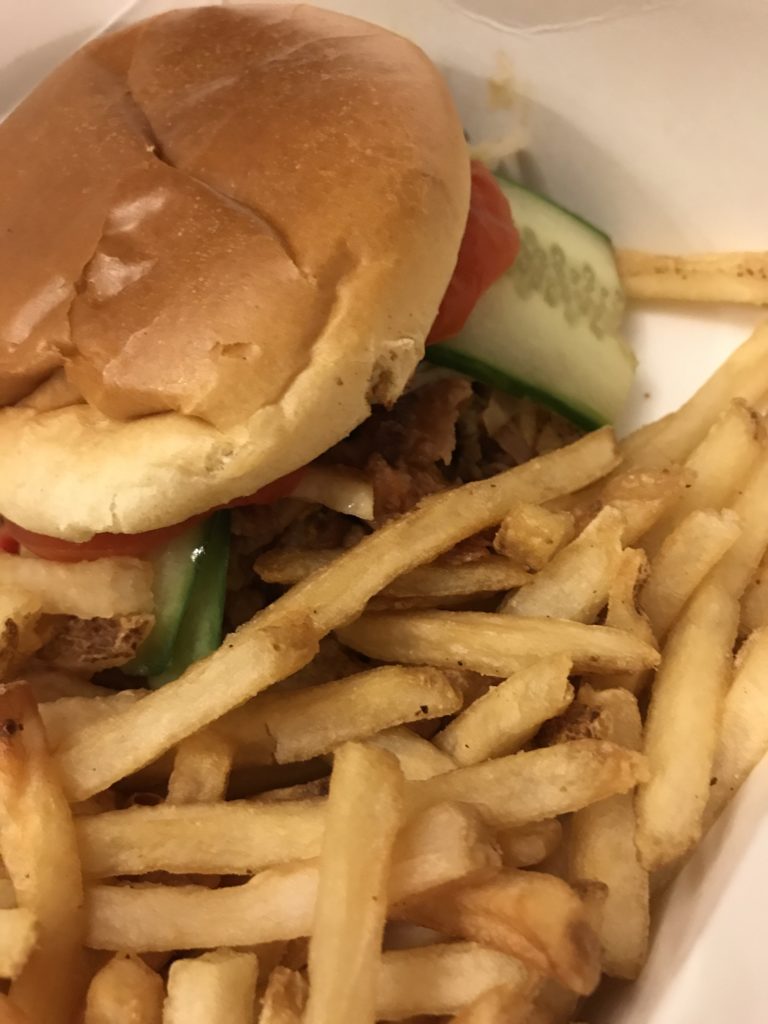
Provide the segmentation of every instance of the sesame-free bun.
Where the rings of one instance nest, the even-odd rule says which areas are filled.
[[[454,267],[468,208],[469,164],[459,118],[438,71],[415,45],[374,25],[308,6],[265,5],[170,12],[89,44],[48,77],[0,128],[0,513],[27,529],[79,542],[101,532],[133,533],[162,527],[251,492],[319,455],[368,416],[371,403],[395,400],[422,354],[424,341]]]

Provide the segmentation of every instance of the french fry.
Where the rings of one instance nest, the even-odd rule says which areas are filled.
[[[86,726],[93,722],[102,721],[124,708],[131,706],[149,692],[145,690],[126,690],[111,693],[107,696],[66,696],[51,700],[39,705],[39,713],[44,725],[49,747],[54,751],[64,742],[72,739]]]
[[[36,596],[17,590],[0,590],[0,681],[10,679],[29,656],[41,647],[45,640],[45,634],[40,628],[40,603]]]
[[[237,630],[214,654],[192,666],[181,678],[149,694],[141,700],[101,721],[91,723],[59,748],[56,756],[66,790],[71,800],[83,800],[148,764],[163,752],[273,683],[306,664],[317,650],[317,633],[307,618],[289,616],[278,624],[263,627],[256,619]]]
[[[535,619],[494,613],[429,611],[423,612],[366,614],[337,633],[343,642],[367,656],[413,664],[432,664],[442,668],[468,668],[487,675],[509,676],[531,662],[549,656],[564,654],[572,659],[574,672],[594,671],[599,673],[636,670],[654,667],[659,661],[658,652],[646,642],[612,628],[589,625],[557,619]]]
[[[461,706],[461,696],[447,674],[433,668],[385,666],[350,676],[338,681],[300,690],[265,694],[222,719],[216,727],[240,748],[253,748],[280,763],[306,760],[332,750],[346,741],[365,739],[387,728],[455,713]]]
[[[94,885],[88,891],[88,944],[94,948],[143,952],[226,946],[240,947],[293,939],[310,934],[319,873],[316,861],[307,860],[274,866],[257,874],[245,884],[213,890],[204,886],[146,885]],[[415,816],[398,837],[387,896],[390,905],[420,893],[489,873],[497,863],[498,854],[489,838],[466,809],[445,813],[432,809],[426,826]],[[280,843],[278,832],[263,840],[272,850]],[[168,808],[175,812],[188,812],[193,806]],[[228,832],[223,838],[222,847],[232,834]],[[417,836],[425,837],[420,849]],[[240,861],[247,863],[247,851]],[[134,858],[142,864],[141,853]]]
[[[376,979],[376,1012],[379,1019],[396,1021],[422,1014],[434,1016],[456,1012],[489,990],[504,985],[524,996],[532,990],[531,974],[520,961],[473,942],[457,942],[412,949],[384,952]]]
[[[0,1020],[1,1024],[34,1024],[27,1015],[11,1002],[8,997],[0,991]]]
[[[419,780],[429,778],[455,768],[456,762],[432,743],[418,735],[406,727],[399,727],[381,732],[365,741],[390,752],[395,755],[406,780]]]
[[[646,725],[644,751],[648,759],[652,778],[637,791],[637,844],[643,865],[649,870],[658,870],[684,855],[701,836],[704,811],[708,798],[721,707],[731,672],[731,656],[738,625],[738,596],[716,580],[708,580],[697,590],[670,634],[664,649],[664,658],[654,681]]]
[[[561,713],[573,700],[573,690],[568,681],[571,663],[567,655],[557,655],[534,663],[493,687],[450,722],[433,740],[436,746],[451,756],[457,765],[465,766],[517,751],[529,741],[543,722]]]
[[[451,884],[460,878],[462,884],[474,881],[484,881],[501,869],[501,859],[494,836],[476,809],[465,804],[441,803],[427,808],[405,827],[397,838],[389,883],[394,889],[414,888],[421,892]]]
[[[453,887],[447,892],[428,895],[410,901],[395,909],[397,915],[447,934],[479,942],[518,958],[533,971],[550,976],[574,992],[587,995],[594,990],[600,978],[600,946],[584,905],[578,895],[561,879],[543,873],[510,869],[481,885]]]
[[[718,511],[703,509],[691,512],[669,533],[651,562],[648,576],[640,595],[640,606],[648,619],[654,634],[659,641],[664,639],[690,597],[702,581],[737,540],[741,532],[741,523],[738,516],[730,510]]]
[[[494,549],[511,560],[534,570],[540,570],[562,547],[573,539],[575,532],[573,516],[567,512],[552,511],[541,505],[518,501],[511,508],[499,526],[494,538]]]
[[[569,545],[565,547],[535,576],[530,584],[509,597],[502,604],[499,611],[520,616],[567,619],[584,623],[591,623],[605,604],[622,550],[622,538],[625,522],[621,512],[607,505]]]
[[[502,861],[506,867],[523,868],[540,864],[554,853],[562,841],[563,829],[559,820],[555,818],[532,823],[530,825],[500,830],[497,835],[497,842],[501,851]]]
[[[308,990],[307,982],[299,971],[279,966],[272,970],[263,997],[258,1024],[302,1024],[302,1017],[306,1005]]]
[[[403,817],[403,778],[393,754],[358,744],[345,744],[335,754],[320,864],[318,888],[309,947],[308,968],[310,988],[303,1024],[373,1024],[376,1019],[376,978],[386,914],[387,882],[396,835]]]
[[[68,795],[74,800],[83,800],[150,763],[175,744],[310,661],[320,637],[354,618],[374,595],[405,572],[438,556],[472,534],[500,522],[514,499],[542,502],[589,485],[618,462],[612,431],[605,429],[591,433],[573,444],[491,478],[430,496],[407,514],[370,535],[325,569],[313,574],[225,640],[215,653],[188,669],[184,675],[104,723],[94,723],[58,752],[58,761]]]
[[[10,879],[4,877],[0,879],[0,909],[11,909],[16,907],[16,899],[15,890]],[[0,871],[4,870],[2,864],[0,864]]]
[[[737,400],[730,403],[716,419],[697,447],[692,451],[685,465],[689,475],[688,486],[681,492],[674,505],[643,538],[643,546],[652,558],[668,534],[673,530],[691,513],[700,509],[719,510],[729,505],[756,463],[762,451],[765,431],[758,415],[743,401]]]
[[[764,514],[768,503],[768,447],[767,445],[745,484],[733,501],[731,507],[741,523],[741,533],[712,572],[712,577],[729,590],[736,598],[740,599],[760,565],[768,547],[768,517]]]
[[[684,462],[705,436],[725,408],[735,399],[740,398],[749,404],[756,404],[768,391],[768,325],[764,324],[757,327],[750,337],[733,353],[687,402],[676,411],[649,428],[642,428],[621,441],[622,471],[638,468],[658,468]],[[708,501],[705,507],[713,507],[713,503]]]
[[[768,556],[764,556],[743,596],[741,605],[740,634],[746,636],[759,629],[768,626]]]
[[[453,1017],[451,1024],[524,1024],[528,1020],[533,1004],[533,992],[520,991],[516,986],[501,985],[491,989],[479,996]]]
[[[688,302],[744,303],[758,305],[768,305],[768,252],[731,252],[697,253],[682,255],[663,255],[631,250],[616,250],[617,265],[625,292],[629,298],[645,300],[678,300]]]
[[[151,612],[153,608],[152,579],[152,567],[148,561],[125,557],[66,563],[36,558],[22,558],[0,551],[0,590],[25,591],[38,601],[43,613],[55,615],[72,615],[84,619],[125,615],[137,612]]]
[[[733,682],[725,698],[712,772],[712,780],[706,812],[706,824],[710,824],[719,814],[728,800],[733,796],[768,749],[768,629],[762,628],[751,635],[739,651]]]
[[[35,917],[26,907],[15,907],[8,909],[0,909],[0,978],[14,979],[20,974],[34,947],[37,939],[37,929]]]
[[[615,475],[606,482],[601,495],[602,506],[611,507],[622,514],[624,521],[622,540],[625,545],[635,544],[681,499],[694,478],[692,472],[682,467],[673,466],[652,470],[633,470]]]
[[[163,1001],[165,993],[162,978],[141,959],[128,955],[116,955],[107,962],[94,976],[88,989],[83,1024],[161,1024]]]
[[[204,803],[223,800],[226,794],[230,771],[232,766],[234,747],[231,741],[212,728],[207,728],[187,738],[177,748],[172,771],[168,782],[167,803],[174,804]]]
[[[397,579],[381,592],[381,598],[410,598],[458,596],[500,591],[522,586],[531,580],[530,574],[511,558],[488,556],[477,561],[458,565],[443,564],[436,562],[415,568]],[[312,573],[327,566],[342,554],[344,549],[274,549],[259,556],[254,565],[255,572],[266,582],[286,585],[300,582]]]
[[[83,890],[75,831],[71,815],[46,747],[45,736],[32,695],[22,683],[0,687],[0,853],[20,906],[32,914],[37,923],[37,944],[10,989],[10,1000],[34,1021],[44,1021],[48,1024],[68,1024],[84,991],[84,923],[82,914]]]
[[[648,872],[640,864],[635,843],[636,821],[633,795],[618,794],[578,811],[571,818],[568,848],[569,876],[572,881],[595,881],[605,884],[606,892],[597,930],[601,941],[603,970],[612,977],[636,978],[646,959],[650,921]],[[636,699],[627,690],[615,689],[596,692],[585,686],[579,691],[579,699],[600,710],[606,719],[607,738],[630,749],[639,750],[642,744],[642,724]]]
[[[114,691],[87,680],[76,674],[35,664],[25,667],[24,678],[39,705],[62,698],[79,697],[95,697],[114,696]]]
[[[255,994],[258,971],[258,959],[252,952],[238,952],[227,949],[217,949],[193,958],[174,960],[168,972],[167,994],[163,1008],[162,1024],[253,1024]]]
[[[656,640],[648,619],[637,607],[636,597],[641,583],[647,576],[648,570],[647,558],[641,549],[625,548],[608,595],[608,603],[604,625],[623,631],[652,646],[656,646]],[[631,672],[606,673],[588,676],[590,684],[597,688],[623,687],[638,694],[646,685],[650,677],[648,669]]]
[[[278,803],[237,801],[203,804],[140,806],[79,818],[76,823],[84,874],[91,878],[146,874],[158,871],[183,874],[251,874],[275,864],[310,859],[320,854],[325,818],[325,806],[322,800],[298,800]]]
[[[523,752],[436,776],[428,780],[409,783],[407,789],[408,810],[413,814],[436,802],[461,801],[474,804],[490,824],[500,828],[519,827],[574,811],[616,793],[626,792],[639,782],[648,778],[645,760],[641,755],[610,743],[594,740],[578,740],[570,743]]]

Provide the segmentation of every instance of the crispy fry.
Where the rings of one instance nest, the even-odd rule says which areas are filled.
[[[650,565],[649,575],[641,591],[640,604],[651,625],[654,634],[658,640],[663,640],[692,594],[708,574],[737,540],[741,532],[741,522],[738,516],[729,510],[719,512],[704,509],[691,512],[667,536]]]
[[[613,794],[630,790],[634,785],[648,777],[644,757],[610,743],[594,740],[581,740],[566,744],[523,752],[436,776],[430,780],[408,783],[407,796],[411,814],[439,801],[462,801],[475,804],[489,823],[501,828],[522,826],[574,811]]]
[[[149,562],[134,558],[102,558],[92,561],[65,563],[35,558],[20,558],[0,551],[0,589],[14,591],[22,590],[38,600],[43,613],[55,615],[72,615],[83,619],[104,618],[141,612],[151,612],[153,608],[152,581],[152,568]]]
[[[678,300],[688,302],[744,303],[758,305],[768,305],[768,252],[721,252],[678,255],[662,255],[632,250],[617,250],[616,259],[624,290],[629,298],[645,300]]]
[[[448,675],[436,669],[420,667],[385,666],[350,676],[338,681],[293,692],[267,693],[222,719],[216,727],[241,748],[252,748],[279,763],[305,760],[330,751],[346,741],[365,739],[383,730],[406,722],[419,721],[455,713],[461,706],[461,696]]]
[[[664,659],[654,682],[646,725],[645,750],[652,778],[639,789],[637,800],[637,843],[642,862],[648,870],[658,870],[685,854],[701,835],[703,814],[708,797],[720,713],[731,670],[731,655],[738,624],[738,598],[718,581],[707,581],[698,589],[670,634],[664,650]]]
[[[36,946],[10,991],[11,1001],[35,1020],[50,1024],[68,1024],[84,989],[82,883],[76,839],[72,817],[46,748],[44,733],[32,695],[22,683],[0,688],[0,852],[16,893],[18,905],[31,913],[37,921],[38,935]]]
[[[768,749],[768,629],[763,628],[753,633],[739,651],[734,679],[725,699],[712,772],[713,783],[710,789],[705,822],[709,825],[718,815],[727,801],[733,796]]]
[[[745,636],[768,625],[768,556],[764,556],[763,560],[754,575],[742,598],[740,626],[740,635]]]
[[[139,952],[202,948],[208,946],[247,946],[296,938],[310,934],[318,879],[317,861],[302,861],[269,868],[242,885],[212,890],[203,886],[144,885],[94,886],[88,891],[89,943],[92,947]],[[414,895],[489,872],[497,862],[497,852],[485,833],[465,811],[431,812],[431,822],[441,824],[437,834],[415,817],[398,838],[388,892],[389,903],[402,901]],[[273,851],[281,840],[278,832],[263,839],[265,848]],[[175,813],[188,814],[194,806],[168,808]],[[240,864],[247,863],[250,854],[244,841]],[[227,832],[220,844],[221,848],[233,837]],[[214,836],[207,837],[215,856]],[[449,846],[440,837],[452,836]],[[142,864],[141,853],[133,855]],[[265,805],[283,808],[290,805]]]
[[[519,501],[514,503],[497,530],[494,540],[494,549],[519,564],[525,565],[534,570],[540,570],[566,544],[570,542],[575,534],[574,518],[570,513],[553,511],[540,505]]]
[[[535,576],[530,585],[507,598],[499,611],[521,616],[569,619],[577,622],[592,623],[604,605],[622,552],[622,538],[625,522],[621,512],[607,505],[569,545],[565,547]]]
[[[288,802],[231,801],[198,805],[174,806],[166,803],[155,806],[138,806],[77,819],[76,827],[85,875],[92,878],[144,874],[159,871],[184,874],[250,874],[272,865],[319,856],[324,826],[325,807],[322,800],[296,800]]]
[[[632,470],[613,476],[606,484],[601,495],[603,505],[615,509],[622,514],[624,521],[622,540],[625,545],[636,544],[662,518],[679,502],[694,478],[693,473],[686,468],[671,466],[653,470]]]
[[[59,751],[58,758],[67,791],[73,800],[84,799],[149,763],[178,742],[308,662],[317,649],[317,639],[358,615],[369,599],[403,573],[434,558],[468,536],[500,521],[515,498],[542,502],[587,485],[614,466],[617,459],[612,431],[601,429],[570,445],[492,478],[431,496],[404,516],[370,535],[324,570],[318,571],[229,637],[214,654],[196,664],[181,677],[105,723],[94,723]]]
[[[509,676],[531,662],[548,656],[564,654],[572,659],[574,672],[592,671],[597,672],[631,671],[653,667],[660,661],[657,651],[647,643],[619,630],[562,620],[532,619],[493,613],[432,611],[428,612],[366,614],[337,633],[344,643],[370,657],[396,660],[413,664],[433,664],[443,668],[467,668],[490,675]]]
[[[457,596],[500,591],[522,586],[531,580],[530,574],[511,558],[487,556],[480,560],[459,565],[450,565],[437,562],[415,568],[397,579],[381,592],[381,598],[412,598]],[[254,565],[255,572],[267,583],[292,584],[299,582],[318,569],[325,568],[343,553],[343,549],[274,549],[259,556]]]
[[[519,958],[532,970],[552,977],[574,992],[589,994],[597,985],[600,974],[600,948],[598,939],[590,924],[585,906],[576,893],[561,879],[537,872],[511,869],[480,885],[454,887],[450,891],[412,900],[395,909],[398,915],[444,933],[480,942]]]
[[[500,848],[503,862],[506,867],[523,868],[539,864],[552,855],[561,842],[563,833],[562,826],[559,820],[555,818],[532,823],[528,825],[499,830],[497,837],[497,841]]]
[[[302,1024],[302,1017],[306,1005],[308,990],[307,982],[299,972],[279,965],[271,973],[263,996],[261,1011],[258,1024]]]
[[[128,955],[117,955],[109,960],[93,977],[88,990],[83,1024],[161,1024],[164,990],[162,978],[141,959]]]
[[[86,726],[92,722],[104,720],[118,711],[135,703],[149,692],[145,690],[127,690],[111,693],[107,696],[66,696],[48,701],[39,706],[39,713],[44,724],[49,747],[55,750],[64,742],[73,738]]]
[[[234,744],[227,738],[210,727],[189,737],[180,744],[175,755],[173,768],[168,782],[167,803],[174,804],[215,802],[225,798],[234,752]]]
[[[315,909],[309,946],[308,968],[310,985],[304,1024],[375,1024],[376,978],[386,914],[387,885],[394,843],[403,815],[403,778],[393,754],[358,744],[345,744],[336,752],[329,796]]]
[[[29,1017],[17,1007],[11,1003],[10,999],[0,991],[0,1020],[1,1024],[33,1024]]]
[[[15,907],[8,909],[0,909],[0,978],[16,978],[21,972],[37,940],[37,929],[35,917],[28,908]]]
[[[460,879],[463,884],[470,881],[484,881],[501,868],[501,859],[493,833],[475,808],[461,803],[439,803],[427,808],[403,829],[396,841],[392,868],[389,883],[395,890],[408,887],[423,891],[439,888]]]
[[[690,476],[686,486],[672,507],[643,539],[643,546],[651,557],[656,553],[667,535],[679,525],[691,512],[701,509],[721,509],[729,505],[759,458],[764,442],[764,428],[757,414],[743,401],[735,400],[717,418],[688,459],[685,466]]]
[[[450,770],[456,767],[456,763],[444,752],[406,727],[399,727],[378,733],[367,740],[368,743],[389,751],[397,757],[405,778],[409,780],[426,779]]]
[[[532,986],[531,975],[519,960],[472,942],[457,942],[451,944],[427,946],[417,949],[390,951],[383,954],[376,982],[376,1013],[381,1020],[401,1020],[421,1014],[432,1016],[455,1012],[489,990],[504,984],[522,995],[529,992]]]
[[[164,751],[255,694],[308,662],[317,649],[317,635],[307,618],[289,617],[277,624],[262,627],[256,619],[232,635],[214,654],[192,666],[184,675],[103,721],[89,724],[58,750],[57,758],[67,792],[72,800],[82,800],[106,788],[113,782],[143,767]]]
[[[649,930],[649,890],[648,873],[639,862],[635,841],[636,822],[633,795],[618,794],[576,812],[571,819],[568,849],[570,878],[574,881],[598,881],[606,886],[605,898],[597,930],[601,941],[603,970],[612,977],[636,978],[646,959]],[[630,749],[640,749],[642,742],[642,725],[636,699],[624,689],[613,689],[596,692],[585,686],[579,691],[579,699],[600,710],[606,722],[607,738]]]
[[[621,446],[623,471],[633,468],[658,468],[685,461],[697,445],[701,443],[709,430],[731,401],[740,398],[749,404],[754,404],[768,392],[768,324],[761,324],[752,334],[718,369],[687,402],[676,411],[648,428],[641,428],[623,440]],[[706,507],[713,507],[713,502],[706,502]]]
[[[524,1024],[528,1020],[533,1004],[533,992],[521,992],[516,986],[501,985],[488,990],[466,1006],[453,1018],[451,1024]]]
[[[465,766],[506,754],[514,753],[527,743],[544,721],[562,712],[573,699],[573,690],[568,681],[571,663],[567,655],[557,655],[536,662],[495,686],[474,702],[434,737],[434,744],[450,755],[457,765]]]
[[[221,949],[217,949],[197,957],[175,960],[169,970],[167,995],[163,1008],[163,1024],[252,1024],[258,965],[257,957],[252,953]]]
[[[656,639],[647,617],[637,607],[637,592],[642,581],[647,577],[648,565],[645,553],[640,549],[628,548],[624,551],[608,596],[608,605],[604,625],[623,631],[652,646],[656,646]],[[588,677],[590,683],[597,688],[623,687],[637,694],[646,686],[651,674],[647,669],[627,672],[605,673]]]

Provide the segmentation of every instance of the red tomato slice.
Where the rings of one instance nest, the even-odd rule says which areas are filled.
[[[138,534],[118,534],[106,533],[98,534],[88,541],[80,543],[72,542],[32,532],[6,520],[0,528],[0,549],[17,553],[20,545],[38,557],[50,560],[66,562],[87,561],[105,557],[126,556],[143,557],[174,538],[210,513],[206,512],[174,525]],[[274,481],[252,495],[238,498],[215,509],[252,505],[265,505],[287,496],[293,491],[303,473],[302,468]]]
[[[473,161],[471,168],[471,190],[469,214],[455,269],[428,337],[427,344],[433,344],[454,336],[461,330],[481,295],[513,264],[520,247],[520,240],[507,201],[491,172],[481,162]]]

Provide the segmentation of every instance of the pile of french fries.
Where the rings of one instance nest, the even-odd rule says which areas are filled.
[[[290,589],[179,679],[158,690],[111,693],[86,682],[32,677],[0,686],[0,974],[8,980],[0,1021],[34,1024],[364,1024],[437,1018],[459,1024],[564,1024],[578,1019],[602,976],[635,979],[647,956],[651,893],[673,875],[768,747],[768,445],[763,416],[768,400],[768,326],[759,329],[679,411],[617,443],[608,428],[494,477],[437,494],[344,552],[292,551],[261,556],[256,571]],[[440,559],[464,538],[494,528],[496,554],[461,566]],[[23,633],[27,604],[3,590],[5,634]]]

